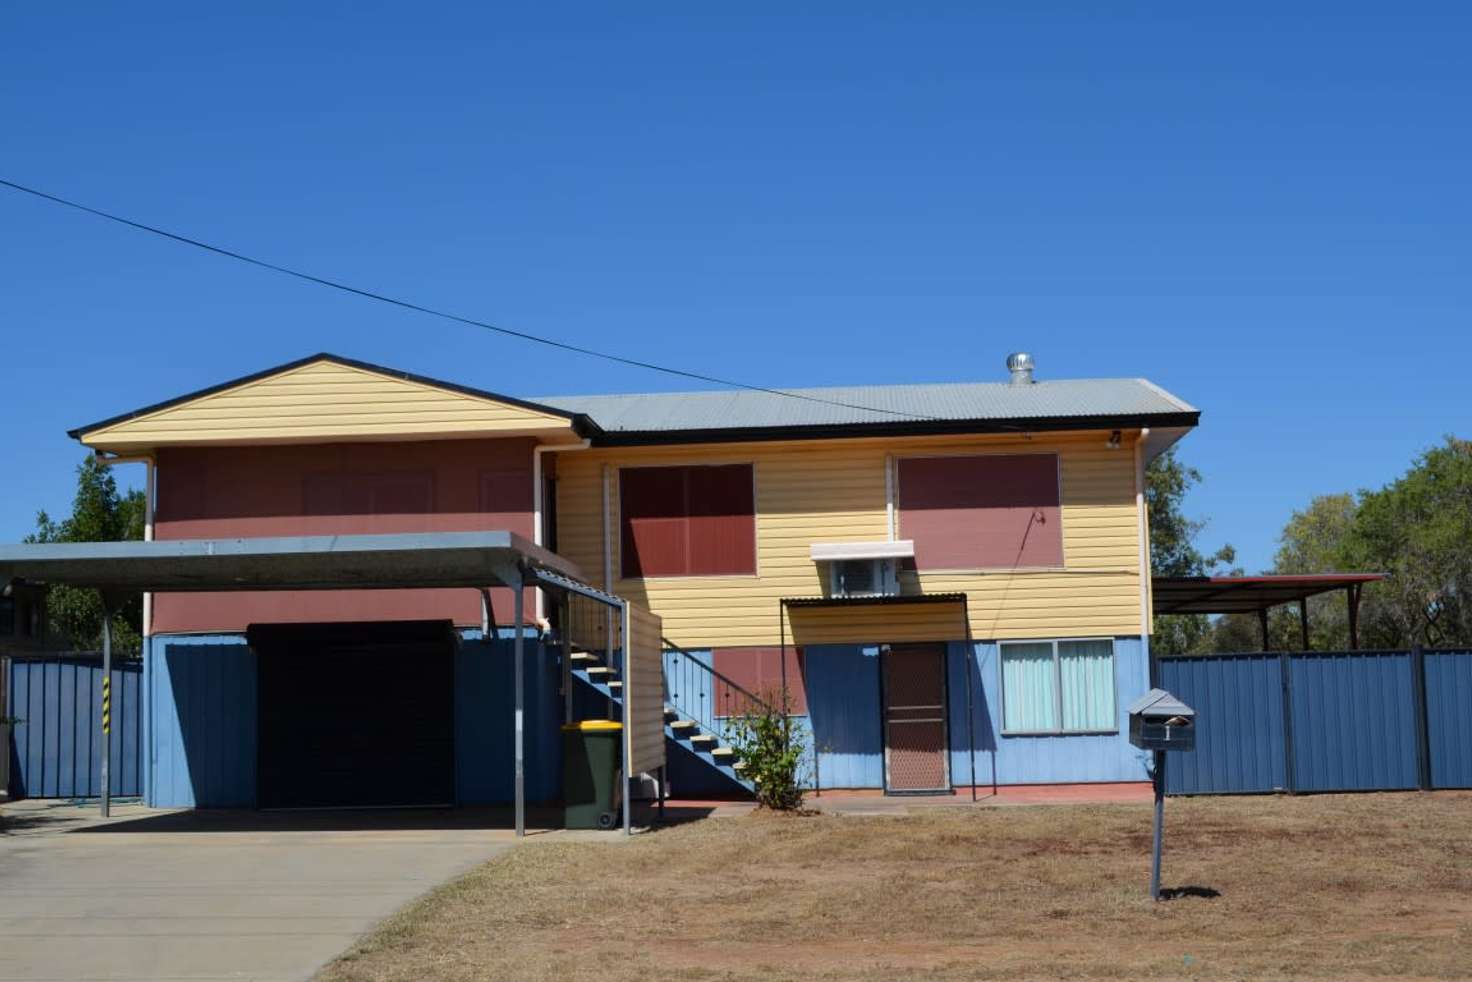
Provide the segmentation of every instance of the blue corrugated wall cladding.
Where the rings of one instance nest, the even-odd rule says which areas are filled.
[[[1411,656],[1406,653],[1361,653],[1291,655],[1289,684],[1295,789],[1301,791],[1340,791],[1412,788],[1418,787],[1416,732]]]
[[[11,794],[16,797],[44,797],[79,798],[100,796],[102,667],[99,657],[63,656],[42,660],[16,659],[11,662],[6,714],[20,719],[11,734]],[[137,662],[114,663],[111,685],[110,783],[113,796],[139,796],[144,787],[142,668]]]
[[[1167,658],[1160,661],[1161,685],[1198,711],[1195,751],[1172,754],[1167,769],[1167,789],[1171,794],[1268,792],[1288,787],[1284,749],[1282,682],[1279,655],[1272,654],[1188,658]]]
[[[883,787],[883,753],[880,702],[879,651],[877,646],[841,645],[812,645],[804,647],[805,677],[809,716],[806,722],[811,732],[811,746],[817,751],[817,774],[822,788],[874,788]]]
[[[150,766],[147,784],[147,802],[156,807],[253,807],[256,800],[257,726],[257,668],[255,655],[241,636],[157,636],[149,642],[147,664]]]
[[[504,638],[493,641],[469,640],[461,643],[455,657],[455,747],[457,798],[460,805],[507,803],[514,798],[514,746],[513,713],[514,681],[513,640]],[[524,733],[526,794],[529,801],[555,801],[561,796],[560,671],[556,658],[539,643],[528,639],[524,646],[526,691]]]
[[[998,784],[1014,784],[1139,781],[1148,779],[1146,756],[1128,743],[1127,705],[1149,688],[1145,649],[1138,637],[1114,638],[1116,733],[1097,735],[1005,736],[1001,734],[999,649],[996,643],[954,642],[948,645],[949,733],[953,785],[991,784],[993,763]],[[967,728],[965,672],[972,673],[972,728]],[[970,744],[974,733],[976,774],[972,776]]]
[[[1472,651],[1428,652],[1424,655],[1427,704],[1427,729],[1432,786],[1438,788],[1472,788]]]

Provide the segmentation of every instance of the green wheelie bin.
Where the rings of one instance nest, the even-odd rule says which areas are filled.
[[[563,792],[564,804],[564,827],[570,829],[611,829],[619,825],[621,753],[622,724],[616,721],[589,720],[562,725],[564,768]]]

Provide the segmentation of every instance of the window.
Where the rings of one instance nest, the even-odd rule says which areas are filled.
[[[899,537],[915,542],[915,564],[918,571],[1063,567],[1058,458],[1054,453],[901,458],[898,462]]]
[[[756,566],[753,467],[749,463],[732,465],[625,468],[620,470],[620,494],[622,575],[626,577],[755,574]]]
[[[1002,642],[1001,647],[1003,734],[1093,733],[1116,731],[1113,641],[1106,639],[1027,642]]]
[[[8,637],[16,634],[16,601],[14,596],[0,598],[0,637]]]

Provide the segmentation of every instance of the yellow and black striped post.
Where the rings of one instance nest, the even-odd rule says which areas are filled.
[[[110,688],[112,661],[112,631],[111,618],[114,608],[107,593],[98,590],[102,608],[103,683],[102,688],[100,787],[100,811],[103,818],[110,817],[111,782],[110,777],[111,752],[110,729]]]

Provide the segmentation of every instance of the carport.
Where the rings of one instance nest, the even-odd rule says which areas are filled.
[[[1151,585],[1153,610],[1156,615],[1175,614],[1203,614],[1256,613],[1259,621],[1263,651],[1269,648],[1268,611],[1275,606],[1297,603],[1300,623],[1302,650],[1310,650],[1309,633],[1308,598],[1322,594],[1343,591],[1346,599],[1351,649],[1359,649],[1358,616],[1361,593],[1365,584],[1386,579],[1382,573],[1324,573],[1320,574],[1284,574],[1247,576],[1153,577]]]
[[[623,774],[629,775],[663,766],[662,696],[656,667],[660,662],[658,619],[621,599],[586,585],[575,565],[509,531],[24,545],[0,546],[0,584],[30,583],[59,584],[96,590],[108,610],[126,594],[145,592],[211,592],[285,590],[467,588],[481,592],[484,631],[492,630],[489,587],[510,587],[514,600],[514,777],[516,834],[525,834],[525,742],[524,589],[541,586],[563,598],[580,595],[619,615],[619,637],[628,641],[624,672]],[[103,685],[101,725],[101,811],[106,817],[110,808],[109,694]],[[104,618],[103,653],[105,679],[109,677],[112,649],[108,618]],[[624,831],[631,829],[629,794],[622,795]],[[562,658],[565,683],[569,660]]]

